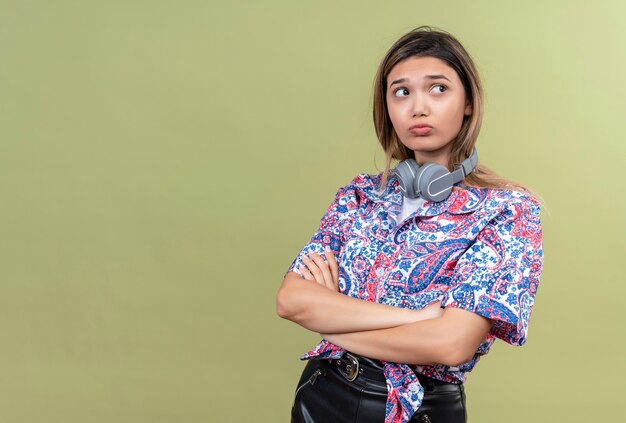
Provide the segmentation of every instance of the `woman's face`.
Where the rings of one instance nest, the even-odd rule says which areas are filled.
[[[438,58],[427,56],[425,57],[412,57],[399,62],[391,71],[387,77],[387,88],[386,101],[390,119],[399,138],[406,147],[414,151],[416,161],[420,164],[427,162],[436,162],[447,166],[453,140],[460,130],[464,116],[471,114],[471,104],[467,101],[462,83],[455,70]]]

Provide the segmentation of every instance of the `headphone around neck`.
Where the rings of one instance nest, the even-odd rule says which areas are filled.
[[[439,202],[444,201],[448,197],[452,190],[453,185],[461,181],[471,173],[475,168],[477,164],[478,158],[476,149],[474,148],[469,158],[465,159],[454,171],[449,172],[447,168],[437,163],[425,163],[421,166],[413,159],[409,159],[402,162],[397,165],[393,172],[397,177],[402,191],[405,197],[413,199],[419,197],[431,202]]]

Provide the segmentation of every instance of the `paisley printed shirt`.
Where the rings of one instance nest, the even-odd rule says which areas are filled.
[[[363,300],[412,309],[420,309],[435,301],[441,301],[441,306],[462,308],[490,319],[494,322],[491,330],[470,361],[457,367],[443,365],[417,366],[413,369],[406,364],[383,361],[388,390],[385,423],[407,423],[421,404],[424,392],[414,372],[447,382],[462,383],[481,357],[488,352],[495,339],[499,338],[513,345],[523,345],[526,340],[529,320],[543,265],[542,231],[539,216],[540,208],[536,200],[523,192],[456,185],[448,198],[440,203],[426,202],[405,219],[400,221],[403,197],[396,177],[391,175],[382,193],[378,190],[382,174],[375,175],[359,174],[347,185],[339,189],[334,200],[321,220],[319,228],[292,263],[288,271],[297,272],[307,251],[311,249],[322,255],[326,244],[332,248],[339,265],[339,287],[342,293]],[[323,340],[300,359],[339,358],[346,350]]]

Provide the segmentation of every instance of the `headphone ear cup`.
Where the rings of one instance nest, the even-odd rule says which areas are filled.
[[[403,192],[405,197],[412,198],[417,198],[418,194],[415,188],[414,182],[420,168],[414,159],[407,159],[398,164],[394,170],[394,173],[397,177],[399,182],[400,188]]]
[[[421,197],[430,202],[440,202],[446,199],[451,192],[453,184],[453,178],[451,173],[442,165],[434,163],[430,163],[421,167],[416,179],[416,187],[419,191]]]

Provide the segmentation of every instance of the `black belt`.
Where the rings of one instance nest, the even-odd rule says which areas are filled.
[[[348,352],[346,352],[340,359],[329,359],[328,363],[337,369],[339,373],[351,382],[362,376],[368,379],[386,383],[386,381],[383,370],[384,366],[380,361]],[[416,373],[417,378],[426,391],[448,391],[455,392],[459,390],[459,384],[441,381]]]

